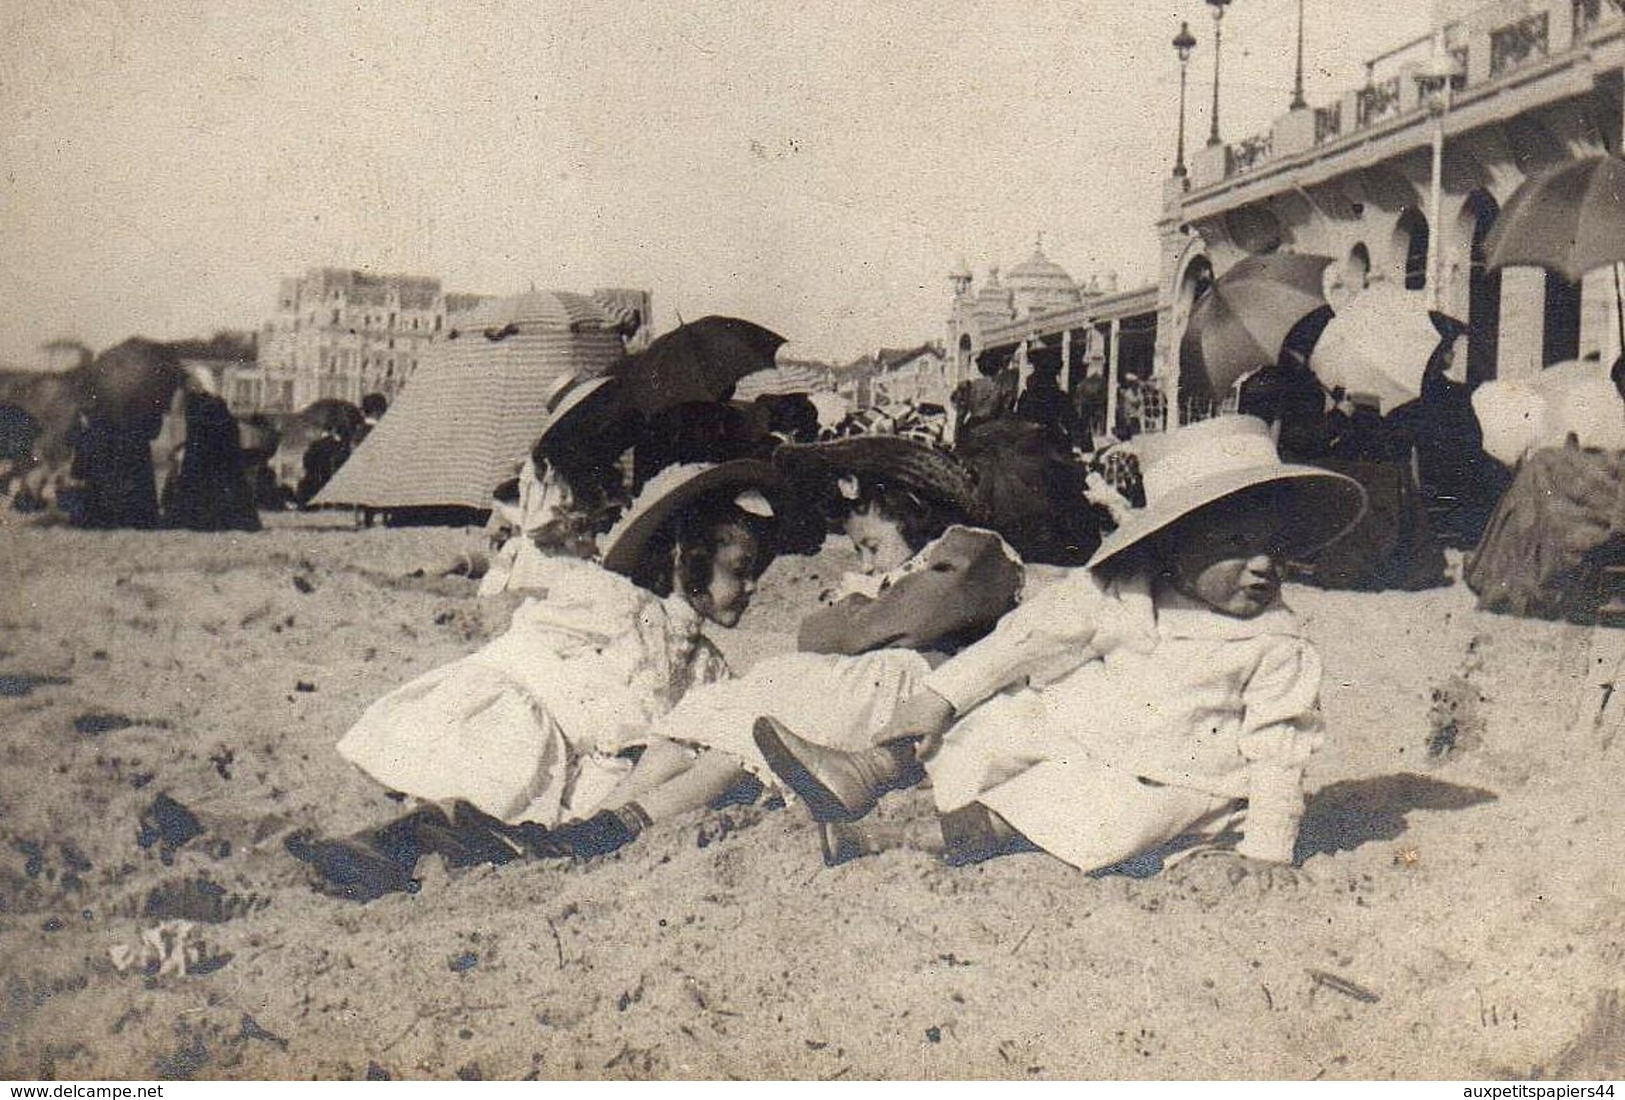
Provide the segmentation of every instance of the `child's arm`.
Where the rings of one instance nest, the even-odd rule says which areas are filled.
[[[955,527],[935,543],[921,568],[902,577],[871,600],[851,596],[808,616],[801,624],[797,643],[802,651],[854,655],[885,647],[926,649],[944,641],[989,627],[1013,606],[1022,581],[1022,568],[1007,556],[997,536]]]
[[[1104,585],[1089,572],[1080,568],[1006,615],[989,636],[969,647],[933,671],[923,685],[951,706],[959,716],[994,694],[1041,671],[1054,677],[1096,656],[1093,645],[1108,599]]]
[[[1323,668],[1314,645],[1306,640],[1292,638],[1268,652],[1244,691],[1245,710],[1239,748],[1248,762],[1248,804],[1243,838],[1236,851],[1245,856],[1275,863],[1291,863],[1304,807],[1302,776],[1309,757],[1322,743],[1319,694]]]

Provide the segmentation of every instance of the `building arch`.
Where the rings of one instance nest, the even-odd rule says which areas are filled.
[[[1429,251],[1432,233],[1427,217],[1417,208],[1413,206],[1404,209],[1396,221],[1391,240],[1391,264],[1392,278],[1407,290],[1421,290],[1427,286]]]

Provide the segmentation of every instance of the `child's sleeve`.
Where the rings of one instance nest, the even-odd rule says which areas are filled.
[[[990,534],[955,527],[935,543],[921,568],[909,573],[881,591],[873,601],[851,596],[804,618],[798,636],[799,649],[807,652],[854,655],[885,647],[929,649],[945,641],[988,629],[1014,604],[1022,582],[1022,568],[1005,554],[1001,540]]]
[[[1243,726],[1239,739],[1239,749],[1248,762],[1248,805],[1243,838],[1237,849],[1242,855],[1272,862],[1291,863],[1304,803],[1302,776],[1309,757],[1323,742],[1319,697],[1323,668],[1316,648],[1305,639],[1293,639],[1269,650],[1244,690]]]
[[[1107,596],[1099,580],[1081,568],[1057,584],[1047,588],[1006,615],[990,635],[956,655],[927,676],[923,685],[942,697],[961,715],[1002,689],[1041,673],[1053,678],[1096,656],[1092,648]]]

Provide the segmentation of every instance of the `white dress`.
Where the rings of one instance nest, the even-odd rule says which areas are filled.
[[[545,558],[535,564],[530,598],[515,611],[510,629],[474,654],[423,675],[374,702],[338,744],[339,753],[386,787],[432,801],[461,799],[506,822],[529,821],[552,827],[565,818],[588,815],[630,764],[613,755],[644,737],[649,727],[693,687],[728,676],[725,660],[701,632],[702,618],[681,598],[661,599],[595,564],[569,558]]]
[[[1304,765],[1321,740],[1318,700],[1322,671],[1317,652],[1288,608],[1280,603],[1252,619],[1228,618],[1167,590],[1152,591],[1145,577],[1107,586],[1081,569],[1004,619],[995,633],[935,670],[924,682],[963,714],[928,765],[939,810],[948,812],[976,801],[992,809],[1044,850],[1084,870],[1110,866],[1186,834],[1215,832],[1239,821],[1238,800],[1248,799],[1241,853],[1281,862],[1291,859],[1303,802],[1301,783]]]

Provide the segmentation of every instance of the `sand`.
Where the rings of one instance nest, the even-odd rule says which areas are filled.
[[[736,808],[659,825],[634,845],[602,860],[452,871],[426,860],[421,891],[361,906],[315,893],[281,841],[296,826],[337,832],[384,820],[401,808],[334,754],[332,745],[373,697],[501,632],[508,607],[479,603],[466,579],[407,576],[479,544],[472,530],[349,530],[334,516],[277,516],[262,534],[97,533],[11,524],[0,532],[0,1077],[25,1078],[1346,1078],[1618,1077],[1625,1073],[1625,876],[1618,858],[1624,749],[1592,715],[1620,651],[1616,633],[1479,614],[1461,585],[1408,595],[1288,591],[1325,653],[1329,747],[1313,762],[1301,869],[1235,881],[1230,859],[1202,858],[1147,877],[1086,877],[1041,854],[950,870],[920,852],[895,852],[826,870],[802,809]],[[792,646],[795,618],[852,560],[833,541],[820,556],[775,562],[742,629],[717,636],[738,666]],[[144,934],[189,919],[185,970],[140,957]],[[161,795],[187,809],[200,832],[163,839],[152,809]],[[928,792],[891,795],[886,814],[928,814]]]

